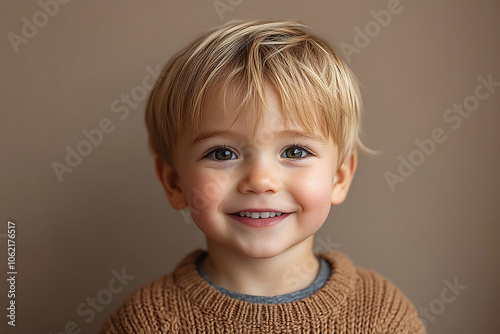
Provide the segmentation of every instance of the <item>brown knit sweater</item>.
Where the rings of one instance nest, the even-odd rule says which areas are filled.
[[[139,334],[168,333],[342,333],[356,334],[360,333],[393,334],[425,334],[425,329],[413,305],[393,284],[376,273],[354,267],[351,261],[341,253],[335,251],[318,254],[331,264],[332,272],[324,286],[307,298],[297,301],[279,304],[261,304],[251,303],[232,298],[219,292],[199,275],[196,269],[196,260],[203,253],[200,249],[187,256],[178,264],[173,273],[151,282],[135,291],[109,318],[102,329],[101,334],[130,333]]]

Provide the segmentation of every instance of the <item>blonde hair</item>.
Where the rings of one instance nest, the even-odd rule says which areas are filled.
[[[287,123],[294,116],[308,132],[316,133],[318,129],[328,138],[332,138],[337,147],[340,165],[355,152],[357,147],[365,148],[359,138],[361,115],[361,99],[356,79],[347,66],[327,43],[310,32],[308,27],[297,21],[276,20],[272,21],[233,21],[205,33],[170,59],[156,83],[149,97],[145,116],[151,150],[173,167],[173,153],[178,135],[189,125],[196,131],[200,126],[203,104],[208,94],[218,88],[225,106],[227,88],[237,89],[241,102],[236,119],[250,106],[256,110],[257,121],[254,130],[256,130],[266,106],[264,94],[266,84],[271,84],[280,96]]]

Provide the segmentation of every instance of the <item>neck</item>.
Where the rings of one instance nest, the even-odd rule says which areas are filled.
[[[207,239],[208,254],[204,264],[204,268],[208,277],[217,285],[228,290],[244,294],[260,296],[274,296],[294,292],[305,288],[314,282],[320,267],[319,262],[313,251],[313,235],[299,244],[271,258],[255,259],[227,249]]]

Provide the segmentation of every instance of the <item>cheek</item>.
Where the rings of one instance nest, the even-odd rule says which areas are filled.
[[[192,217],[196,222],[196,216],[201,215],[206,217],[215,207],[215,210],[222,200],[226,191],[229,178],[228,178],[227,173],[223,173],[212,171],[200,171],[196,172],[188,173],[190,176],[186,183],[187,186],[185,190],[188,203]]]
[[[298,204],[302,206],[305,214],[311,214],[313,219],[321,223],[322,224],[326,219],[331,208],[332,186],[333,181],[330,178],[331,171],[321,170],[314,173],[310,173],[301,180],[305,180],[299,184],[296,184],[295,189],[296,197]]]

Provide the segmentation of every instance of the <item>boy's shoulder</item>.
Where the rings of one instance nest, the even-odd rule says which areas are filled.
[[[331,269],[330,277],[322,288],[309,297],[299,301],[281,305],[249,304],[229,297],[216,291],[200,277],[196,269],[196,261],[204,251],[196,250],[185,257],[175,268],[173,272],[152,281],[135,290],[109,318],[100,334],[117,333],[170,333],[181,332],[193,326],[207,326],[206,333],[213,332],[207,328],[216,323],[220,326],[244,326],[252,318],[252,330],[265,328],[270,326],[282,329],[288,326],[302,326],[304,322],[311,322],[311,318],[320,323],[340,323],[346,327],[362,324],[371,327],[374,333],[413,333],[420,334],[426,332],[413,305],[393,283],[374,271],[356,267],[347,256],[337,251],[317,254],[329,262]],[[276,324],[277,318],[297,319],[297,323]],[[306,310],[316,310],[313,316],[305,314]],[[259,322],[252,314],[260,314]],[[268,328],[272,333],[277,329]]]
[[[171,310],[180,309],[177,307],[182,306],[172,302],[172,298],[165,298],[177,295],[182,298],[179,294],[179,287],[176,283],[185,271],[203,252],[202,250],[196,250],[185,256],[183,260],[177,264],[173,272],[152,280],[134,290],[111,315],[106,321],[100,332],[101,334],[128,333],[152,334],[155,333],[172,333],[181,314]]]
[[[382,328],[391,328],[394,324],[406,322],[411,330],[407,330],[407,333],[426,333],[423,325],[413,304],[393,282],[375,271],[355,266],[351,260],[345,255],[337,251],[331,251],[327,253],[321,253],[320,255],[328,260],[332,265],[332,274],[330,279],[341,278],[345,280],[345,287],[340,295],[345,295],[346,303],[350,305],[362,305],[363,314],[356,315],[356,318],[364,318],[373,324],[377,323]]]

